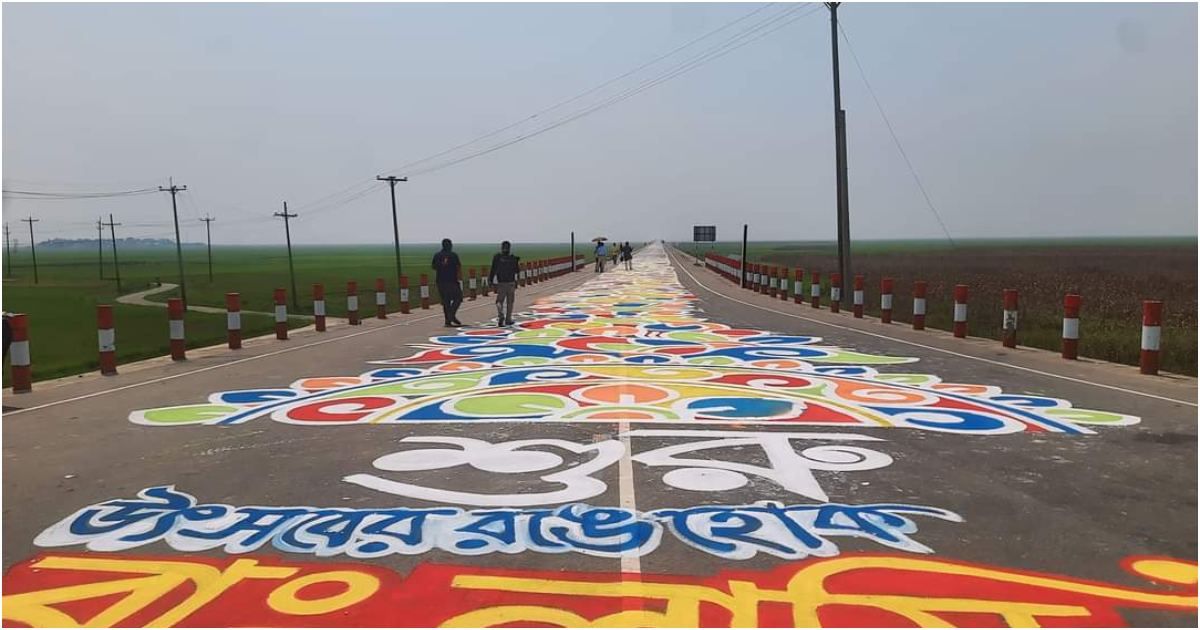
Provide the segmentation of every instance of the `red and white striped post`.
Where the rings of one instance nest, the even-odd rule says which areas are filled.
[[[481,267],[479,271],[480,276],[481,292],[483,297],[487,297],[489,294],[489,280],[488,275],[490,271],[488,267]]]
[[[814,271],[811,276],[810,286],[811,308],[820,308],[821,287],[820,280],[820,272]]]
[[[968,286],[959,284],[954,287],[954,314],[953,335],[958,338],[965,338],[967,335],[967,316]]]
[[[236,292],[226,293],[227,327],[227,342],[230,349],[236,350],[242,348],[241,339],[241,324],[240,301],[240,294]]]
[[[359,311],[359,301],[357,281],[347,281],[347,316],[349,325],[361,325]]]
[[[854,275],[853,288],[853,318],[862,318],[864,307],[864,284],[865,280],[863,275]]]
[[[804,304],[803,282],[804,272],[802,268],[795,268],[794,272],[793,289],[794,287],[793,298],[795,304]]]
[[[376,318],[381,320],[387,318],[386,312],[387,306],[387,295],[385,282],[383,278],[377,278],[375,282],[375,292]]]
[[[830,303],[830,311],[833,313],[840,313],[841,288],[841,282],[842,278],[840,273],[832,273],[831,276]]]
[[[536,275],[536,282],[540,283],[546,281],[545,272],[545,260],[539,260],[535,261]]]
[[[1003,289],[1002,337],[1002,346],[1010,348],[1015,348],[1017,344],[1018,310],[1018,291],[1015,289]]]
[[[1074,360],[1078,358],[1078,345],[1080,336],[1079,325],[1079,320],[1081,305],[1081,296],[1074,294],[1067,294],[1064,298],[1064,312],[1062,332],[1062,358]]]
[[[326,310],[324,290],[323,284],[314,282],[312,291],[313,293],[313,309],[315,324],[315,329],[318,333],[326,331]]]
[[[1143,300],[1143,315],[1140,360],[1140,374],[1151,375],[1158,374],[1160,363],[1160,346],[1163,303],[1157,300]]]
[[[13,314],[10,318],[11,342],[9,350],[12,382],[12,392],[17,393],[27,393],[32,391],[32,378],[30,346],[28,332],[28,316],[24,314]]]
[[[881,323],[888,324],[892,323],[893,299],[893,279],[889,277],[882,277],[881,282],[880,308],[881,312],[880,319]]]
[[[469,270],[469,285],[468,300],[477,300],[477,286],[476,269],[472,267]]]
[[[111,305],[97,305],[97,312],[99,364],[101,375],[117,375],[115,352],[115,334],[113,313]]]
[[[768,295],[771,297],[778,297],[778,266],[769,266],[768,271],[769,278]]]
[[[420,307],[425,310],[429,309],[430,293],[427,274],[420,274],[420,284],[419,288],[420,296]]]
[[[912,323],[912,330],[924,330],[927,307],[927,282],[918,280],[913,282]]]
[[[753,292],[757,292],[757,274],[756,265],[753,263],[746,263],[747,281],[745,288]]]
[[[276,288],[273,295],[274,303],[275,332],[278,340],[287,340],[288,336],[286,296],[286,290],[282,288]]]
[[[186,348],[184,318],[184,306],[181,298],[168,298],[169,338],[171,358],[177,361],[186,359]]]
[[[403,314],[410,314],[410,305],[409,282],[406,275],[399,275],[399,285],[400,313]]]
[[[518,272],[517,276],[516,283],[518,287],[522,287],[526,286],[526,271],[527,263],[519,262]]]
[[[780,274],[779,281],[779,296],[782,301],[788,301],[789,283],[788,270],[786,266],[777,268]]]

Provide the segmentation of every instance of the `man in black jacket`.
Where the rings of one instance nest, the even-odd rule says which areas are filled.
[[[513,326],[512,314],[517,276],[519,272],[519,257],[511,255],[511,242],[503,241],[501,245],[501,252],[494,255],[489,274],[489,282],[496,290],[497,326]]]
[[[442,239],[442,249],[432,257],[432,268],[436,271],[435,278],[444,312],[445,326],[450,327],[463,325],[455,316],[463,300],[463,296],[459,277],[461,264],[457,254],[452,251],[452,243],[450,239]]]

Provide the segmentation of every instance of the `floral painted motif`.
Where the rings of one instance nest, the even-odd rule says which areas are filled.
[[[1102,425],[1127,425],[1139,422],[1135,416],[1075,408],[1067,401],[1049,397],[1006,394],[996,386],[945,382],[933,375],[879,372],[880,367],[911,364],[915,358],[865,354],[823,344],[819,337],[737,328],[705,320],[697,312],[697,299],[680,285],[666,265],[635,274],[610,274],[585,283],[581,288],[541,300],[515,328],[464,328],[453,334],[434,337],[409,356],[371,362],[381,367],[359,375],[304,378],[285,387],[218,392],[205,403],[136,411],[129,418],[136,423],[155,426],[187,424],[233,425],[261,418],[308,426],[424,422],[554,421],[563,422],[612,421],[727,424],[792,424],[848,427],[893,427],[961,433],[992,434],[1026,431],[1085,434]]]

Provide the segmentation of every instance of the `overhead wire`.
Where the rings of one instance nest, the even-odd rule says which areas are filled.
[[[658,84],[663,76],[675,77],[681,67],[694,63],[697,58],[703,57],[787,16],[813,3],[805,3],[789,7],[739,32],[692,57],[667,68],[652,78],[644,80],[632,94],[628,88],[614,97],[608,95],[599,107],[595,105],[587,106],[585,110],[564,114],[568,119],[548,122],[541,127],[501,142],[501,146],[490,146],[461,157],[417,171],[413,175],[429,173],[500,149],[537,136],[632,96]],[[483,139],[496,136],[562,107],[579,100],[693,46],[698,43],[753,17],[777,4],[768,3],[626,72],[531,115],[443,151],[414,161],[385,173],[402,173],[405,168],[424,163],[469,146]],[[297,211],[322,212],[349,204],[377,190],[382,190],[371,177],[332,194],[295,207]]]
[[[15,199],[38,200],[92,199],[120,197],[142,195],[158,192],[156,188],[148,188],[119,191],[99,191],[83,192],[61,191],[42,191],[18,190],[5,188],[2,195]]]
[[[748,19],[761,12],[778,4],[773,2],[764,5],[716,28],[636,67],[573,96],[523,118],[515,122],[484,134],[445,150],[390,170],[384,173],[400,173],[418,165],[432,160],[514,128],[599,91],[617,82],[653,65],[714,35]]]
[[[838,27],[859,73],[895,145],[925,201],[928,208],[933,215],[952,247],[956,247],[956,243],[931,198],[895,131],[875,91],[869,81],[845,29],[841,21],[838,21]]]
[[[471,154],[440,164],[413,172],[413,176],[431,173],[482,156],[535,137],[625,100],[686,73],[713,60],[760,39],[791,23],[816,11],[819,7],[787,20],[783,19],[796,13],[801,9],[794,9],[764,21],[744,32],[686,61],[663,74],[647,80],[636,86],[565,118],[523,135]],[[767,28],[756,37],[746,38]]]

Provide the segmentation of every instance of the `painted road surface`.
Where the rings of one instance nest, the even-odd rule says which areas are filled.
[[[1064,377],[1005,358],[979,360],[893,335],[829,326],[790,305],[751,295],[653,245],[638,254],[633,272],[580,273],[524,290],[515,328],[489,327],[490,303],[469,302],[463,313],[478,326],[435,328],[437,314],[333,332],[329,338],[298,335],[284,349],[260,345],[238,359],[216,354],[194,361],[7,398],[4,422],[3,615],[6,625],[237,626],[1056,626],[1195,625],[1197,600],[1195,382],[1139,392],[1137,382]]]

